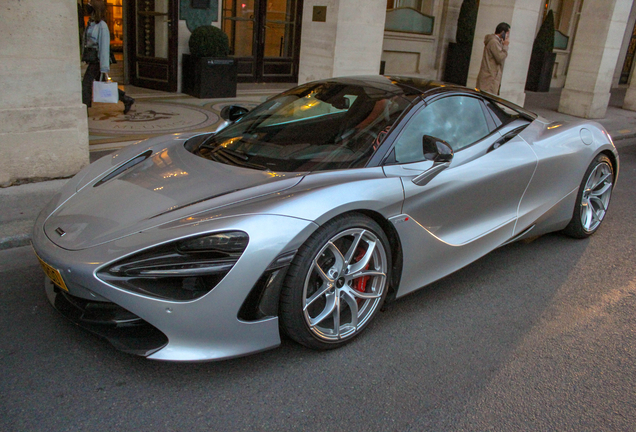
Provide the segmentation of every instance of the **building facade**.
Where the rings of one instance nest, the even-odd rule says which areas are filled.
[[[240,82],[280,82],[301,83],[334,76],[380,73],[410,75],[441,81],[446,69],[449,44],[454,43],[462,0],[107,0],[111,47],[120,61],[117,81],[171,92],[180,91],[181,55],[189,52],[188,41],[191,31],[200,25],[211,24],[222,28],[230,40],[231,54],[237,61]],[[79,36],[88,17],[84,12],[85,0],[4,0],[0,6],[3,18],[0,23],[5,36],[0,44],[0,75],[5,88],[0,116],[0,185],[71,175],[88,163],[88,136],[85,107],[81,102],[81,69],[79,55]],[[534,39],[548,11],[553,10],[555,26],[555,59],[550,87],[562,89],[559,111],[586,118],[601,118],[605,115],[611,87],[628,86],[624,108],[636,110],[636,90],[631,89],[636,43],[634,0],[474,0],[478,7],[467,79],[467,86],[475,86],[483,49],[483,39],[502,21],[512,26],[509,53],[502,78],[500,95],[523,106],[525,85]]]

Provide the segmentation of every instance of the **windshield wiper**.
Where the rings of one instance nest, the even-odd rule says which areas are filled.
[[[248,155],[240,151],[227,148],[228,147],[210,145],[208,144],[204,144],[199,147],[202,148],[211,149],[210,154],[217,153],[217,152],[222,153],[247,161],[250,157]]]
[[[225,148],[214,148],[204,157],[207,157],[214,161],[227,164],[232,165],[261,170],[268,170],[265,166],[258,164],[247,162],[248,157],[246,154]]]
[[[231,149],[224,147],[220,146],[215,149],[212,149],[212,152],[219,152],[236,157],[245,161],[249,160],[249,156],[243,152]]]

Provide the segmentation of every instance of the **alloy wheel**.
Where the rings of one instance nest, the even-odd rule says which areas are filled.
[[[592,232],[598,227],[605,216],[610,200],[613,184],[612,179],[613,177],[611,168],[607,163],[603,162],[597,165],[592,171],[587,179],[581,202],[581,210],[580,214],[582,227],[585,231]]]
[[[334,235],[318,252],[312,262],[305,280],[302,299],[303,313],[306,324],[315,337],[325,341],[338,341],[353,335],[367,323],[383,300],[383,295],[387,285],[387,275],[388,263],[387,254],[381,241],[373,232],[360,228],[351,228]]]

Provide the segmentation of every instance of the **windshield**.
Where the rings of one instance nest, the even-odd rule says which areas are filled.
[[[196,154],[214,161],[257,169],[285,172],[302,172],[361,167],[365,165],[395,121],[410,104],[410,100],[401,95],[372,87],[339,83],[319,83],[299,87],[284,93],[264,103],[237,121],[206,140],[199,147]]]

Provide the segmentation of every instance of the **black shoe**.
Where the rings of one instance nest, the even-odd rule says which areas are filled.
[[[126,114],[129,112],[132,106],[135,102],[135,99],[131,97],[126,96],[123,101],[124,105],[124,109],[123,113]]]

